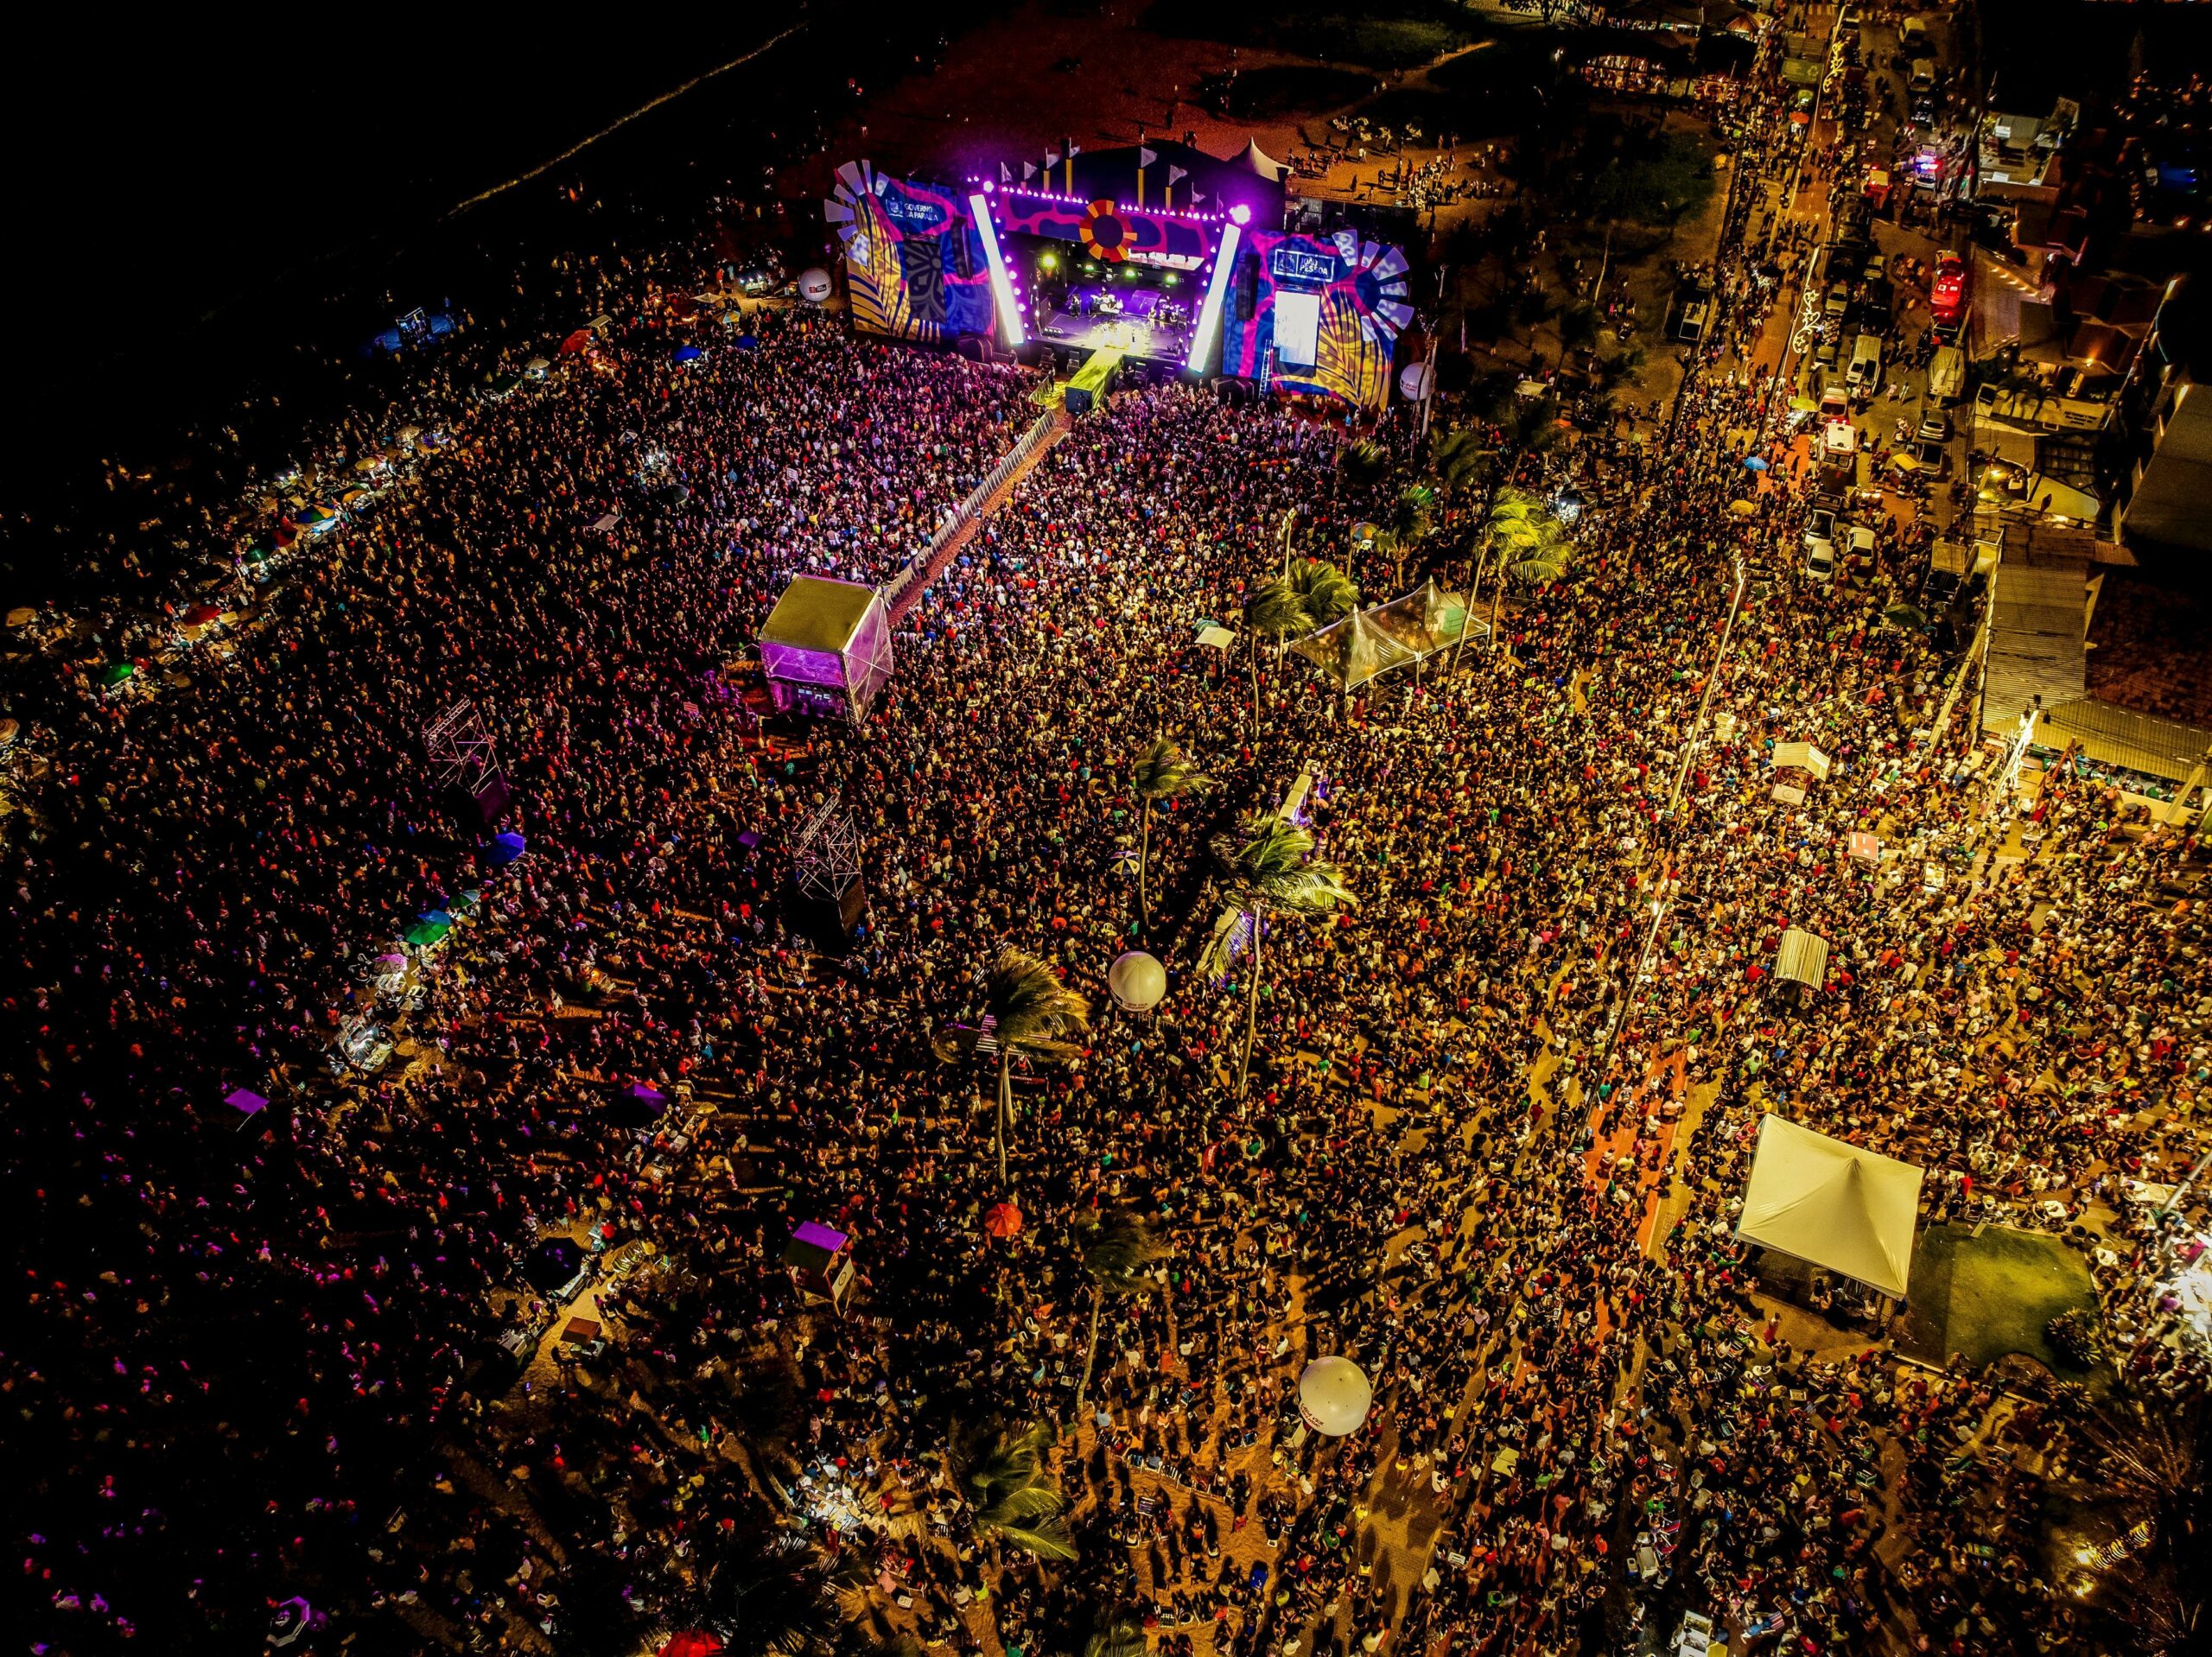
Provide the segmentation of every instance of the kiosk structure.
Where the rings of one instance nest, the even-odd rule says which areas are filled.
[[[762,663],[777,710],[825,718],[861,719],[892,675],[893,665],[889,618],[879,591],[872,587],[802,575],[792,579],[764,624],[759,639]]]

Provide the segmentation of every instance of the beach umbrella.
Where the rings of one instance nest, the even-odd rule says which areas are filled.
[[[1819,406],[1817,401],[1810,397],[1801,394],[1791,397],[1788,405],[1790,412],[1810,413],[1815,411]]]
[[[418,917],[402,932],[402,939],[409,946],[418,949],[429,948],[441,943],[452,929],[449,917],[438,911],[431,911]]]
[[[1730,502],[1728,510],[1735,515],[1741,517],[1749,517],[1756,514],[1758,509],[1753,502],[1746,499],[1736,499]]]
[[[1164,968],[1156,957],[1144,951],[1128,951],[1116,959],[1107,975],[1109,992],[1117,1005],[1130,1013],[1146,1013],[1156,1006],[1165,995],[1167,982]]]
[[[757,337],[748,333],[739,335],[734,341],[735,347],[741,351],[749,351],[756,349],[759,342]]]
[[[546,1292],[558,1287],[576,1275],[584,1257],[582,1248],[571,1239],[557,1236],[545,1240],[531,1251],[525,1260],[524,1277],[532,1286]]]
[[[269,1102],[265,1097],[251,1090],[241,1088],[234,1090],[226,1096],[225,1103],[248,1118],[265,1109]]]
[[[380,973],[387,974],[404,971],[408,964],[405,954],[397,951],[390,951],[375,957],[374,964]]]
[[[662,1091],[649,1083],[640,1082],[633,1084],[625,1090],[625,1097],[657,1115],[666,1108],[667,1097]]]
[[[137,670],[134,664],[127,662],[112,663],[101,670],[97,676],[99,684],[110,687],[123,683],[135,676]]]
[[[724,1649],[721,1641],[711,1633],[696,1630],[677,1632],[659,1648],[657,1657],[715,1657]]]
[[[1013,1237],[1021,1230],[1024,1218],[1019,1209],[1010,1203],[1001,1202],[989,1208],[984,1215],[984,1228],[990,1236],[1002,1240]]]
[[[29,606],[17,606],[8,611],[5,617],[5,624],[9,628],[20,630],[29,627],[35,619],[35,610]]]
[[[213,604],[203,602],[195,605],[187,611],[184,619],[185,625],[203,625],[219,619],[222,613],[220,607]]]
[[[593,342],[592,332],[588,328],[578,328],[564,339],[558,348],[559,354],[564,355],[579,353],[588,349]]]
[[[1348,1358],[1333,1355],[1315,1360],[1302,1372],[1299,1384],[1300,1411],[1306,1424],[1325,1436],[1342,1437],[1357,1430],[1365,1421],[1373,1399],[1370,1382],[1358,1366]]]
[[[486,854],[486,861],[494,868],[505,867],[521,858],[527,848],[524,835],[511,832],[499,835],[493,839]]]
[[[1757,473],[1763,473],[1769,469],[1769,462],[1761,456],[1754,455],[1745,458],[1743,464],[1744,469]]]
[[[671,360],[677,365],[688,364],[699,359],[705,354],[702,348],[695,345],[686,344],[675,348],[671,354]]]

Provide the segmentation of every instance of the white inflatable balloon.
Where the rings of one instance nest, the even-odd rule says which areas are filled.
[[[1306,1367],[1299,1381],[1300,1413],[1307,1425],[1325,1436],[1342,1437],[1357,1431],[1367,1418],[1372,1401],[1371,1384],[1357,1364],[1338,1355],[1319,1358]]]
[[[1163,966],[1154,956],[1144,951],[1129,951],[1117,957],[1109,968],[1107,982],[1110,994],[1118,1006],[1131,1013],[1149,1013],[1165,996],[1167,978]]]
[[[832,292],[832,281],[828,272],[818,267],[810,267],[800,273],[797,280],[798,291],[801,298],[809,303],[818,304],[827,300]]]
[[[1400,373],[1399,384],[1402,395],[1406,400],[1418,403],[1430,396],[1434,385],[1434,369],[1431,363],[1423,362],[1408,365]]]

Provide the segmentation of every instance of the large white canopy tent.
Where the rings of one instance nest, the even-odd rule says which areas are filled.
[[[1737,1228],[1739,1238],[1840,1273],[1900,1299],[1906,1295],[1923,1170],[1909,1164],[1874,1153],[1769,1114],[1764,1116]]]

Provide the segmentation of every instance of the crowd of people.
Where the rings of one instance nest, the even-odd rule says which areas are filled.
[[[17,930],[8,967],[10,1247],[24,1307],[1,1349],[21,1560],[10,1622],[51,1653],[281,1640],[306,1648],[634,1651],[726,1617],[727,1596],[836,1565],[835,1641],[1055,1654],[1116,1628],[1185,1657],[1619,1650],[1686,1610],[1796,1650],[2058,1651],[2093,1626],[2045,1571],[2012,1446],[2094,1464],[2101,1428],[2078,1387],[2021,1406],[1995,1376],[1904,1358],[1872,1300],[1824,1279],[1789,1317],[1732,1223],[1766,1112],[1923,1166],[1925,1221],[2032,1222],[2055,1200],[2093,1248],[2118,1387],[2158,1400],[2201,1393],[2134,1182],[2178,1179],[2207,1077],[2202,921],[2145,897],[2195,878],[2195,842],[2055,766],[2030,806],[1954,718],[1928,641],[1885,622],[1881,587],[1803,580],[1785,401],[1764,380],[1709,373],[1575,527],[1570,568],[1447,659],[1345,691],[1249,634],[1228,657],[1201,644],[1281,568],[1281,530],[1379,586],[1349,535],[1424,458],[1408,424],[1381,424],[1393,475],[1349,483],[1332,426],[1188,384],[1125,390],[1068,428],[902,619],[889,689],[854,725],[766,721],[741,661],[791,573],[880,581],[903,567],[1027,423],[1031,373],[856,340],[825,315],[765,312],[683,365],[659,336],[613,341],[458,429],[455,445],[256,595],[240,648],[171,695],[118,697],[60,646],[10,696],[48,769],[0,851]],[[1315,845],[1357,900],[1339,915],[1272,924],[1259,981],[1205,974],[1211,834],[1281,805],[1300,774]],[[940,1057],[938,1036],[980,1025],[991,963],[1009,945],[1050,962],[1096,1003],[1075,1063],[1019,1070],[1002,1184],[987,1070]],[[849,949],[820,951],[789,898],[793,830],[827,803],[859,834],[869,909]],[[420,733],[459,696],[479,708],[515,802],[496,823],[456,815]],[[965,1474],[1033,1439],[1039,1480],[1066,1499],[1075,1559],[1033,1558]],[[1150,926],[1138,913],[1136,754],[1166,733],[1210,778],[1152,814]],[[1142,1288],[1094,1304],[1080,1240],[1101,1216],[1140,1221],[1159,1251]],[[1343,1439],[1303,1425],[1297,1377],[1328,1353],[1363,1367],[1374,1412]],[[850,1236],[855,1276],[836,1310],[801,1292],[783,1252],[804,1220]],[[1140,946],[1166,963],[1169,994],[1148,1017],[1111,1007],[1107,967]],[[1831,940],[1834,962],[1808,1008],[1775,982],[1786,926]],[[1461,581],[1482,499],[1446,491],[1426,565]],[[1773,746],[1813,740],[1834,760],[1797,803],[1774,793]],[[1751,361],[1766,302],[1728,281],[1719,349]],[[396,1047],[373,1072],[333,1053],[366,1022]],[[1856,830],[1947,868],[1852,861]],[[1556,451],[1501,463],[1539,492],[1570,460]],[[1724,634],[1739,557],[1761,589]],[[1960,1496],[1986,1474],[2016,1509]]]

